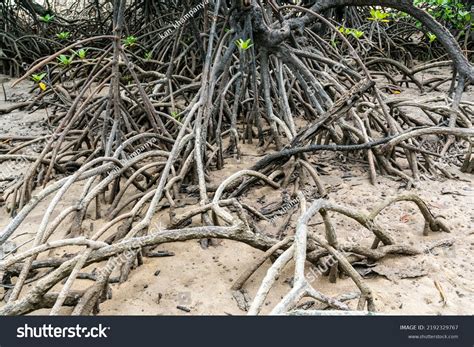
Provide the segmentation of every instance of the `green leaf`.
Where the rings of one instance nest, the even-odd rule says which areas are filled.
[[[70,32],[61,32],[55,35],[61,40],[66,40],[70,38]]]
[[[58,58],[59,64],[65,67],[71,65],[72,61],[73,61],[74,55],[69,56],[71,57],[66,57],[68,56],[61,54]]]
[[[429,39],[430,44],[431,43],[434,42],[437,38],[438,37],[434,34],[430,32],[428,32],[427,35]]]
[[[54,17],[54,15],[47,14],[43,16],[39,16],[39,20],[45,23],[51,23],[53,21]]]
[[[371,7],[370,14],[372,16],[367,19],[369,20],[379,22],[387,23],[389,22],[388,18],[390,17],[390,13],[386,13],[376,9],[372,8]]]
[[[153,54],[150,50],[148,53],[147,51],[144,55],[144,59],[147,60],[151,60],[153,58]]]
[[[124,46],[129,47],[131,47],[137,44],[138,40],[138,38],[132,35],[127,37],[124,40]]]
[[[87,54],[87,49],[81,49],[79,50],[75,52],[74,52],[76,56],[77,56],[82,60],[86,58]]]
[[[171,114],[172,117],[178,121],[181,121],[181,116],[180,118],[179,112],[175,111],[172,111]]]
[[[351,33],[351,35],[353,35],[356,39],[360,39],[364,34],[364,32],[362,31],[358,31],[360,30],[353,29]]]
[[[32,74],[31,78],[32,78],[33,81],[39,83],[46,75],[45,71],[44,73],[38,74]]]
[[[238,48],[243,51],[247,50],[253,46],[251,39],[248,39],[244,41],[243,39],[240,39],[235,42]]]

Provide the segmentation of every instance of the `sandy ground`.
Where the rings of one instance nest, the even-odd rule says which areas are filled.
[[[361,163],[349,160],[343,164],[332,155],[321,155],[314,163],[321,164],[322,180],[329,187],[331,201],[367,212],[387,199],[403,193],[414,193],[425,199],[434,214],[443,216],[452,233],[433,233],[423,237],[423,218],[413,203],[398,203],[386,209],[376,220],[400,243],[424,248],[440,240],[452,240],[452,246],[435,248],[432,252],[416,256],[393,256],[380,261],[374,269],[380,274],[368,274],[367,283],[375,293],[377,310],[387,314],[454,314],[469,315],[474,313],[474,263],[473,259],[474,239],[474,180],[472,175],[465,175],[452,168],[458,180],[427,180],[419,182],[416,188],[407,191],[401,183],[389,177],[379,177],[375,186],[369,184],[367,170]],[[232,284],[254,261],[261,252],[243,244],[223,240],[204,250],[196,240],[188,242],[162,245],[156,249],[173,252],[175,256],[163,258],[144,258],[144,264],[133,270],[127,282],[120,285],[112,284],[112,299],[100,304],[100,315],[205,315],[246,314],[237,307],[230,290]],[[45,111],[33,112],[16,111],[0,117],[0,135],[20,135],[45,134],[48,130],[42,123],[46,118]],[[333,215],[340,242],[350,244],[355,241],[368,246],[373,242],[365,230],[353,222]],[[225,171],[212,172],[212,179],[218,183],[233,172],[249,166],[259,158],[251,145],[241,146],[244,155],[241,160],[227,159]],[[334,296],[358,290],[350,279],[340,279],[332,285],[325,276],[318,276],[312,283],[315,288],[328,295]],[[49,201],[44,201],[28,218],[16,233],[15,243],[20,244],[31,240]],[[268,297],[263,313],[267,313],[289,290],[293,268],[287,267]],[[281,193],[270,188],[258,188],[243,198],[258,210],[272,201],[281,201]],[[266,262],[251,278],[245,287],[252,298],[270,263]],[[81,184],[73,186],[67,199],[61,201],[53,217],[71,203],[81,190]],[[274,234],[284,218],[276,220],[277,227],[262,221],[258,225],[262,232]],[[4,205],[0,210],[0,228],[6,226],[10,220]],[[15,100],[20,102],[24,91],[24,85],[12,90],[7,86],[10,95],[17,94]],[[95,221],[89,215],[84,225],[92,225],[96,231],[104,221]],[[154,221],[156,226],[167,224],[166,214],[158,214]],[[77,280],[73,289],[83,289],[92,283],[86,280]],[[57,256],[75,252],[73,248],[47,253]],[[12,171],[1,164],[0,173],[8,170],[15,178],[24,167]],[[318,233],[324,232],[320,221],[316,219],[312,230]],[[66,228],[64,224],[61,232],[52,239],[60,239]],[[176,307],[184,306],[190,309],[189,314]],[[360,266],[360,272],[368,272],[370,268]],[[5,289],[0,289],[0,299],[5,295]],[[0,101],[0,108],[10,104]],[[35,314],[48,314],[44,309]],[[352,301],[349,306],[355,308],[356,302]],[[291,223],[294,227],[296,213]],[[292,234],[292,227],[285,231]],[[92,271],[98,264],[86,270]],[[70,312],[66,307],[62,313]]]

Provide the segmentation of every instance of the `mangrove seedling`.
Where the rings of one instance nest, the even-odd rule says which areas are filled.
[[[86,58],[87,54],[87,49],[81,49],[79,50],[74,52],[79,58],[80,59],[82,60]]]
[[[148,53],[147,51],[144,55],[144,59],[147,60],[151,60],[153,56],[153,54],[150,50]]]
[[[372,16],[367,19],[373,21],[377,22],[388,23],[389,21],[390,14],[388,13],[383,12],[380,10],[378,10],[373,8],[370,11],[370,15]]]
[[[61,32],[57,34],[56,33],[57,38],[61,40],[66,40],[70,38],[70,32]]]
[[[33,81],[37,83],[41,82],[46,75],[45,71],[44,73],[38,74],[32,74],[31,78],[32,78]]]
[[[251,38],[244,41],[243,39],[240,39],[235,42],[237,46],[241,51],[245,51],[252,47],[253,45]]]
[[[65,55],[60,55],[58,58],[59,64],[64,67],[70,66],[73,60],[74,56],[75,55],[72,55],[69,57]]]
[[[181,118],[178,111],[172,111],[171,114],[172,117],[178,121],[181,121]]]
[[[138,43],[138,38],[132,35],[127,37],[124,40],[124,46],[129,47],[131,47]]]
[[[348,28],[344,27],[340,27],[338,31],[347,36],[351,35],[357,39],[360,39],[364,34],[364,32],[356,29]]]
[[[54,17],[54,15],[46,14],[43,16],[39,16],[39,20],[45,23],[51,23],[53,21]]]
[[[437,38],[438,37],[434,34],[430,32],[428,32],[427,35],[429,39],[430,44],[431,43],[434,42]]]

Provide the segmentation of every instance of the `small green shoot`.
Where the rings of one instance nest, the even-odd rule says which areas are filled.
[[[33,81],[37,83],[41,82],[46,75],[45,71],[44,73],[38,74],[32,74],[31,78],[32,78]]]
[[[124,42],[124,46],[128,47],[132,47],[137,44],[138,40],[138,38],[132,35],[125,38],[123,44]]]
[[[352,29],[351,34],[353,36],[357,39],[359,39],[365,34],[363,33],[365,32],[354,29]]]
[[[145,51],[144,58],[146,60],[151,60],[153,57],[153,53],[150,51],[146,52]]]
[[[350,28],[341,27],[337,30],[343,34],[346,36],[347,36],[351,35],[357,39],[359,39],[365,34],[363,33],[365,32]]]
[[[434,34],[430,32],[428,32],[427,35],[429,39],[429,42],[432,43],[437,39],[437,36]]]
[[[68,57],[65,55],[60,55],[58,58],[59,64],[64,67],[70,66],[73,60],[74,56],[75,55],[70,55],[72,56]]]
[[[57,38],[61,40],[66,40],[70,38],[70,32],[61,32],[57,34],[56,33]]]
[[[172,117],[178,121],[181,121],[181,117],[179,116],[179,112],[177,111],[172,111],[171,114]]]
[[[45,23],[51,23],[53,21],[54,17],[54,15],[47,14],[43,16],[39,16],[39,20]]]
[[[383,12],[379,10],[371,8],[373,9],[370,10],[370,15],[372,16],[367,19],[373,21],[377,22],[386,23],[390,22],[389,18],[391,14]]]
[[[87,49],[81,49],[79,50],[74,52],[74,53],[79,59],[84,60],[86,58],[87,54]]]
[[[253,45],[251,38],[244,41],[243,39],[240,39],[235,42],[237,46],[241,51],[245,51],[252,47]]]

